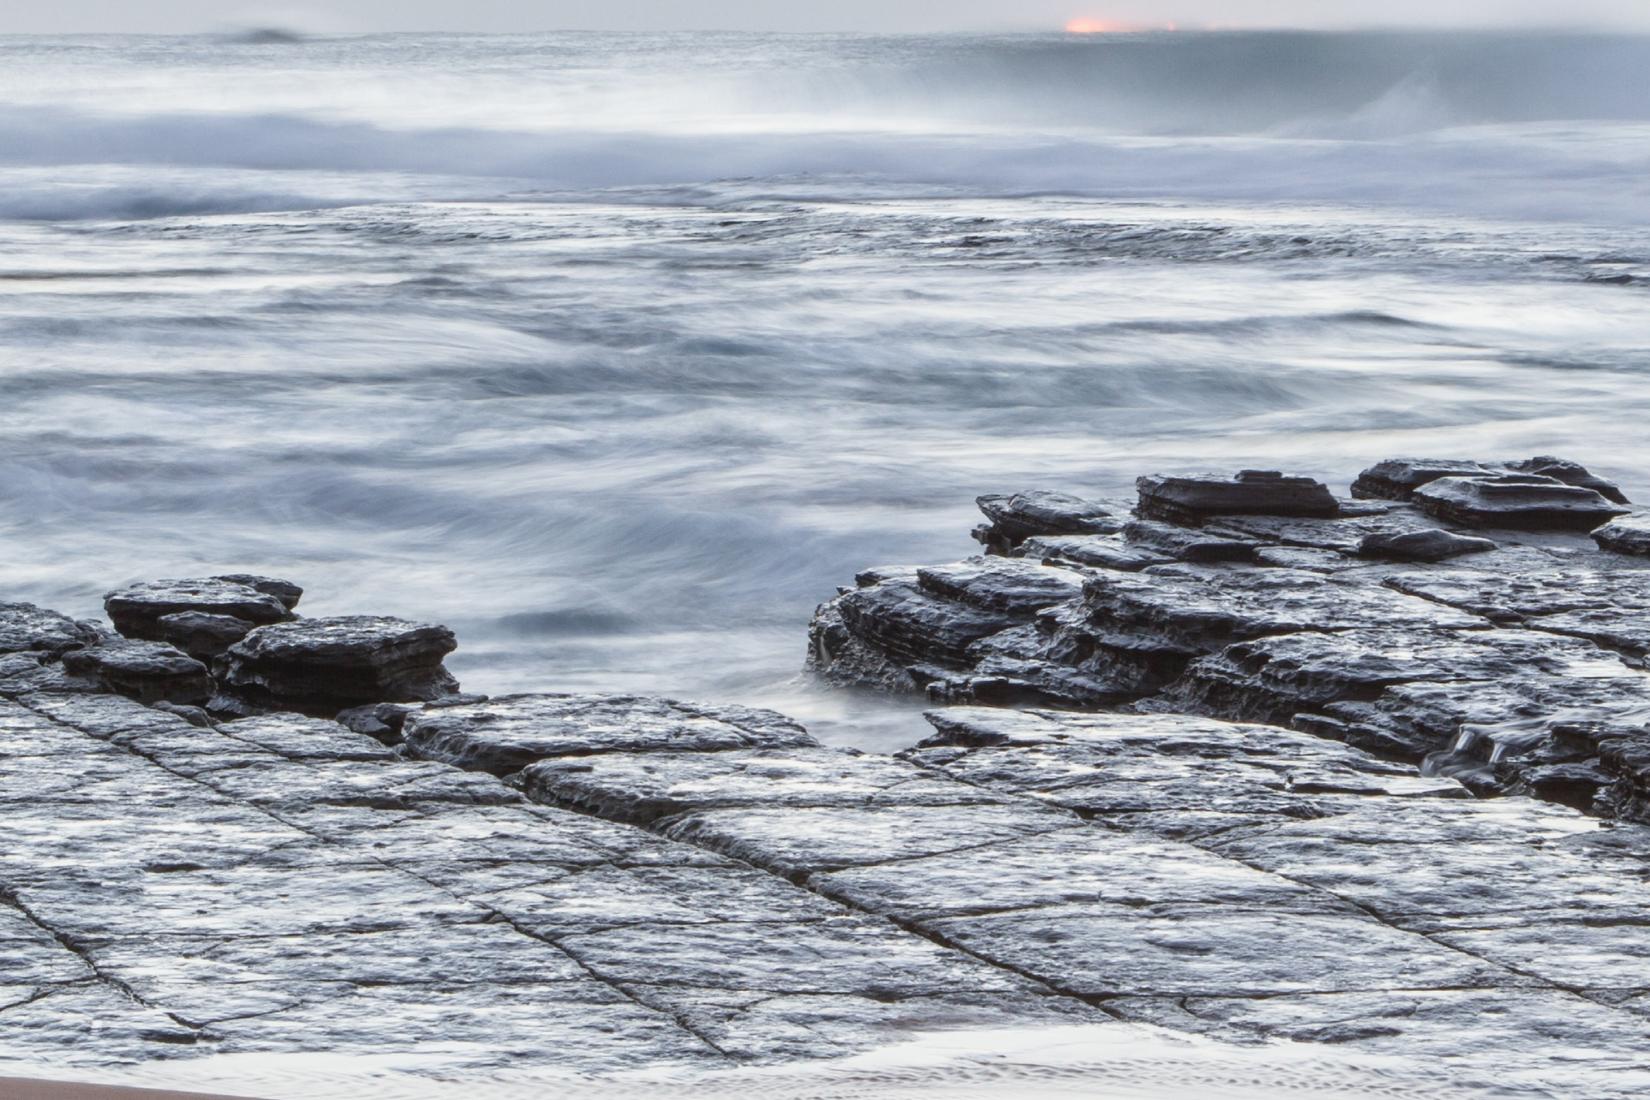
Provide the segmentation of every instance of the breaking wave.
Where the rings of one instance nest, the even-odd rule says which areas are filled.
[[[15,70],[0,82],[0,217],[19,219],[127,218],[314,208],[388,199],[486,198],[526,192],[664,188],[738,179],[789,194],[799,186],[948,189],[993,194],[1071,193],[1104,197],[1374,204],[1541,219],[1640,221],[1650,212],[1650,83],[1650,39],[1577,35],[1309,34],[1129,35],[1095,40],[1040,36],[901,39],[585,35],[437,40],[438,51],[399,36],[307,40],[300,55],[245,41],[177,39],[142,46],[156,70],[118,100],[101,94],[85,72],[65,82],[60,54],[97,53],[80,41],[52,48],[0,39],[0,61]],[[11,172],[73,167],[32,187]],[[725,55],[711,77],[691,61],[708,48]],[[294,55],[303,57],[303,79],[274,79]],[[163,72],[174,65],[189,71],[187,97]],[[185,178],[214,170],[264,174],[256,178]],[[112,179],[134,165],[174,174]],[[426,54],[447,55],[448,69],[426,72]],[[474,74],[461,68],[470,56],[486,60]]]

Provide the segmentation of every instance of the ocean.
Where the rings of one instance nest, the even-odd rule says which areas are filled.
[[[1141,472],[1280,468],[1344,484],[1362,465],[1397,454],[1490,459],[1561,453],[1650,498],[1650,38],[1582,34],[1229,33],[1098,36],[454,35],[0,38],[0,593],[92,616],[105,590],[141,578],[255,570],[298,580],[310,614],[374,612],[447,622],[463,644],[450,663],[468,690],[631,691],[779,706],[837,744],[899,748],[924,733],[918,704],[814,692],[799,676],[810,612],[864,566],[967,556],[974,495],[1036,487],[1123,497]]]

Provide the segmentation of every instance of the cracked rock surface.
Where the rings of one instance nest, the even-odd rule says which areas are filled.
[[[998,497],[981,507],[993,524],[976,535],[994,553],[950,566],[878,569],[817,610],[810,637],[808,667],[829,684],[925,693],[936,703],[1032,705],[1202,715],[1292,727],[1459,778],[1478,794],[1523,792],[1609,817],[1650,821],[1650,562],[1629,552],[1620,488],[1575,463],[1547,456],[1512,463],[1401,459],[1376,464],[1353,481],[1354,498],[1335,500],[1316,482],[1269,473],[1141,478],[1137,519],[1113,533],[1081,535],[1017,512],[1012,533],[995,530]],[[1120,503],[1078,501],[1067,512],[1123,516]]]
[[[825,747],[784,715],[740,706],[614,695],[457,696],[439,664],[454,642],[442,628],[379,618],[284,620],[257,627],[207,670],[217,694],[205,711],[113,682],[107,652],[160,650],[24,604],[0,607],[0,1051],[9,1063],[92,1066],[228,1055],[418,1055],[430,1072],[690,1070],[841,1057],[934,1029],[1154,1024],[1244,1045],[1283,1038],[1368,1055],[1424,1056],[1441,1076],[1561,1097],[1584,1072],[1589,1096],[1625,1100],[1649,1089],[1650,985],[1642,934],[1650,925],[1650,753],[1644,735],[1643,563],[1571,535],[1495,533],[1495,548],[1437,564],[1360,557],[1370,534],[1425,530],[1433,521],[1403,501],[1338,502],[1335,515],[1198,515],[1196,526],[1124,519],[1118,507],[1044,495],[996,511],[1024,529],[1014,552],[945,566],[870,569],[815,622],[815,666],[842,682],[929,688],[934,736],[893,757]],[[1133,568],[1040,559],[1040,541],[1095,539],[1166,562]],[[281,603],[264,577],[222,581]],[[440,686],[427,701],[401,691],[409,675]],[[221,703],[249,686],[267,692],[254,707]],[[971,704],[982,696],[1033,705],[1028,710]],[[1247,548],[1211,562],[1210,543]]]

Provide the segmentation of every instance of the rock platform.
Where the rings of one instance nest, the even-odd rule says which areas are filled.
[[[1648,1089],[1650,827],[1636,823],[1631,685],[1642,680],[1628,593],[1646,573],[1569,535],[1490,536],[1492,571],[1362,557],[1366,536],[1432,528],[1403,502],[1337,501],[1335,516],[1196,515],[1218,490],[1177,492],[1178,523],[1046,493],[991,499],[988,537],[1010,553],[939,568],[875,569],[820,613],[814,666],[837,681],[933,692],[932,737],[892,757],[827,747],[786,716],[736,705],[617,695],[463,696],[440,664],[452,638],[430,624],[294,618],[294,605],[203,662],[209,697],[193,704],[156,695],[177,669],[112,677],[98,651],[166,645],[21,604],[0,604],[0,1059],[9,1065],[98,1066],[222,1055],[414,1053],[430,1073],[686,1071],[831,1059],[948,1027],[1157,1026],[1245,1045],[1288,1040],[1338,1052],[1423,1060],[1441,1081],[1489,1095],[1630,1097]],[[1043,564],[1039,548],[1089,542],[1122,565]],[[247,663],[276,660],[279,696],[246,690]],[[1465,714],[1506,750],[1486,761]],[[1319,495],[1293,481],[1293,508],[1322,511]],[[1198,565],[1161,556],[1244,545]],[[993,693],[1029,709],[977,705]],[[222,615],[187,605],[164,615]]]
[[[1645,524],[1618,487],[1571,461],[1544,457],[1511,463],[1399,459],[1364,470],[1343,499],[1322,485],[1272,472],[1141,479],[1137,506],[1041,492],[981,498],[988,525],[975,533],[990,553],[946,565],[875,568],[818,610],[812,628],[808,667],[831,684],[927,694],[936,703],[1018,705],[1196,715],[1290,727],[1458,777],[1478,793],[1526,793],[1615,819],[1650,821],[1650,558],[1630,534]]]

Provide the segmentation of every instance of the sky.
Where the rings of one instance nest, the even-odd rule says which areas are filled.
[[[1195,27],[1355,26],[1359,25],[1478,26],[1581,25],[1650,30],[1650,0],[877,0],[312,0],[308,3],[256,5],[234,0],[0,0],[0,32],[189,32],[271,25],[320,32],[416,30],[525,31],[563,29],[716,29],[914,31],[1059,29],[1076,21],[1098,28]]]

